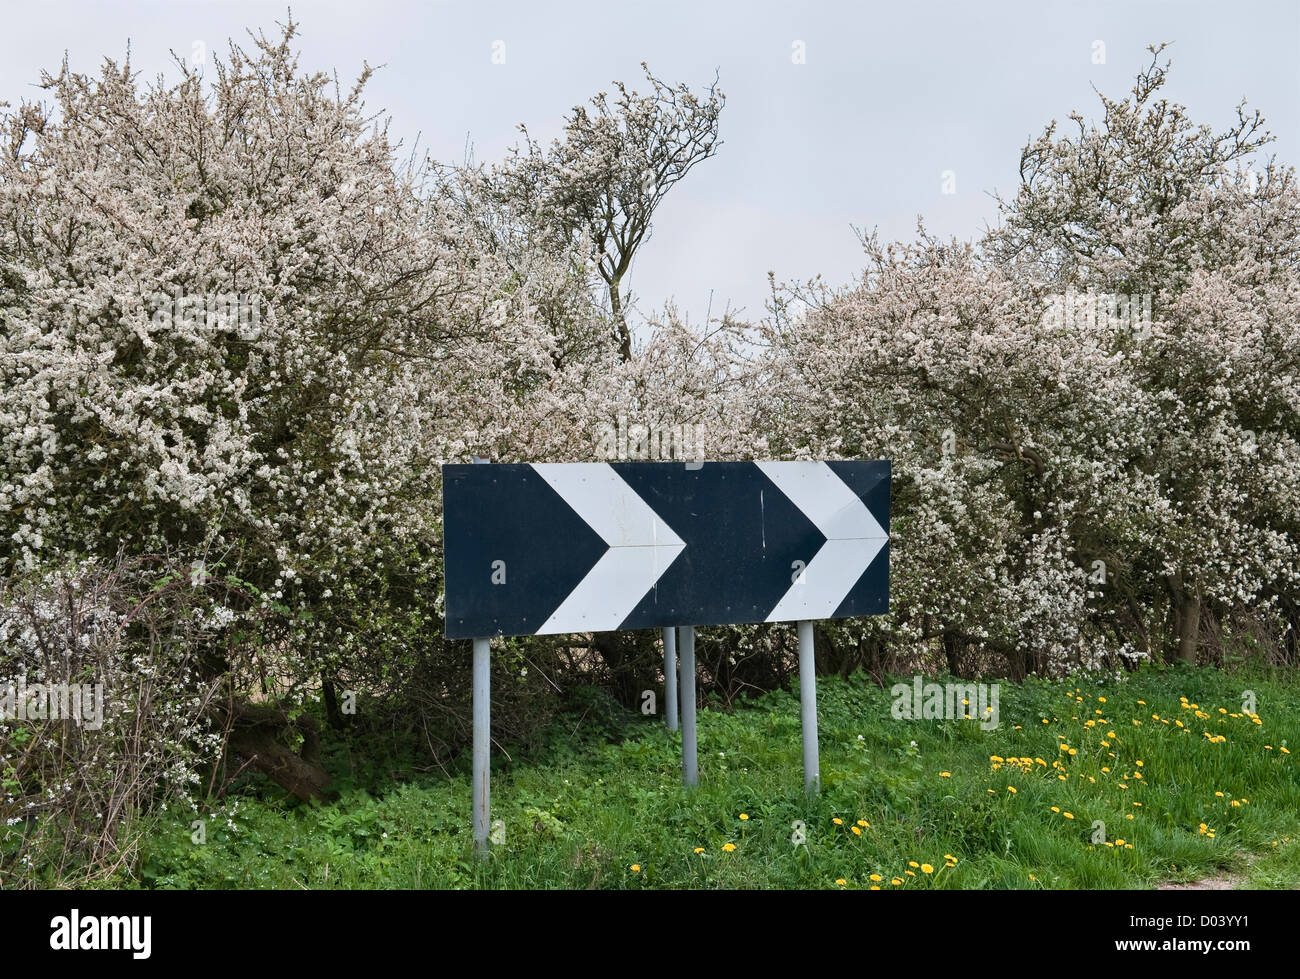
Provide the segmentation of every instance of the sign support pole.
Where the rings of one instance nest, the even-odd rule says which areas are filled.
[[[665,684],[665,707],[668,731],[678,731],[678,705],[676,633],[675,627],[663,627],[664,668]]]
[[[698,766],[696,728],[696,673],[695,669],[694,626],[681,626],[680,668],[681,672],[681,717],[683,764],[683,784],[688,787],[698,785]]]
[[[486,857],[489,847],[490,794],[490,639],[476,637],[473,641],[473,704],[472,713],[473,735],[473,779],[472,786],[474,843],[480,857]]]
[[[490,809],[490,640],[486,638],[473,638],[472,691],[472,777],[471,792],[473,811],[473,833],[475,849],[480,858],[485,858],[489,851]],[[474,464],[489,464],[487,457],[475,457]]]
[[[819,757],[813,621],[801,620],[797,622],[799,646],[799,668],[803,757],[805,776],[805,791],[819,792]]]

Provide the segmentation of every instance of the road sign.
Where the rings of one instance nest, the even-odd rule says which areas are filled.
[[[884,613],[888,605],[889,462],[840,462],[612,463],[443,466],[447,637],[453,638],[605,631],[658,627],[825,619]]]

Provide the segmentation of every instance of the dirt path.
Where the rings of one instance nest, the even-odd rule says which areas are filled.
[[[1221,876],[1207,878],[1197,881],[1180,883],[1176,882],[1168,882],[1158,885],[1156,889],[1166,891],[1234,890],[1245,880],[1245,874],[1226,874]]]
[[[1235,890],[1245,881],[1247,874],[1243,871],[1221,873],[1215,876],[1189,882],[1165,882],[1157,885],[1156,890],[1169,891]],[[1245,860],[1248,866],[1255,859],[1255,855],[1240,851],[1235,855],[1241,859]]]

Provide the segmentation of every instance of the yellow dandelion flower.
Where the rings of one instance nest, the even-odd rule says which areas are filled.
[[[639,864],[631,864],[630,869],[633,873],[640,872],[641,868]]]
[[[742,821],[747,821],[749,818],[748,814],[744,813],[740,813],[738,818]]]
[[[948,778],[951,777],[951,773],[947,771],[941,771],[939,774],[940,777]]]
[[[837,878],[835,882],[838,886],[844,887],[847,883],[844,878]]]
[[[934,869],[932,865],[927,863],[921,865],[921,869],[923,873],[928,874],[933,873]]]
[[[733,852],[736,848],[735,844],[729,842],[724,844],[722,848],[723,852]]]

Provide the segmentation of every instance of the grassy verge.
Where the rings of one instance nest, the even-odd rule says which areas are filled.
[[[1240,887],[1300,887],[1300,719],[1300,687],[1266,675],[1149,668],[1129,677],[1001,685],[998,728],[985,731],[976,721],[894,720],[891,693],[862,678],[819,682],[822,793],[812,799],[803,794],[797,693],[774,692],[730,713],[703,709],[699,718],[700,786],[691,792],[680,787],[680,740],[654,719],[618,718],[601,728],[613,741],[587,739],[577,716],[558,725],[544,755],[503,762],[494,772],[492,806],[505,840],[486,863],[473,859],[469,844],[469,785],[465,774],[405,777],[395,766],[343,776],[343,797],[327,806],[290,806],[263,789],[240,797],[235,814],[208,817],[204,844],[193,843],[189,817],[165,824],[144,854],[142,884],[155,887],[460,888],[1142,888],[1228,873],[1240,874]],[[1253,691],[1256,713],[1243,713],[1243,691]],[[336,769],[348,770],[346,754],[335,754]]]

